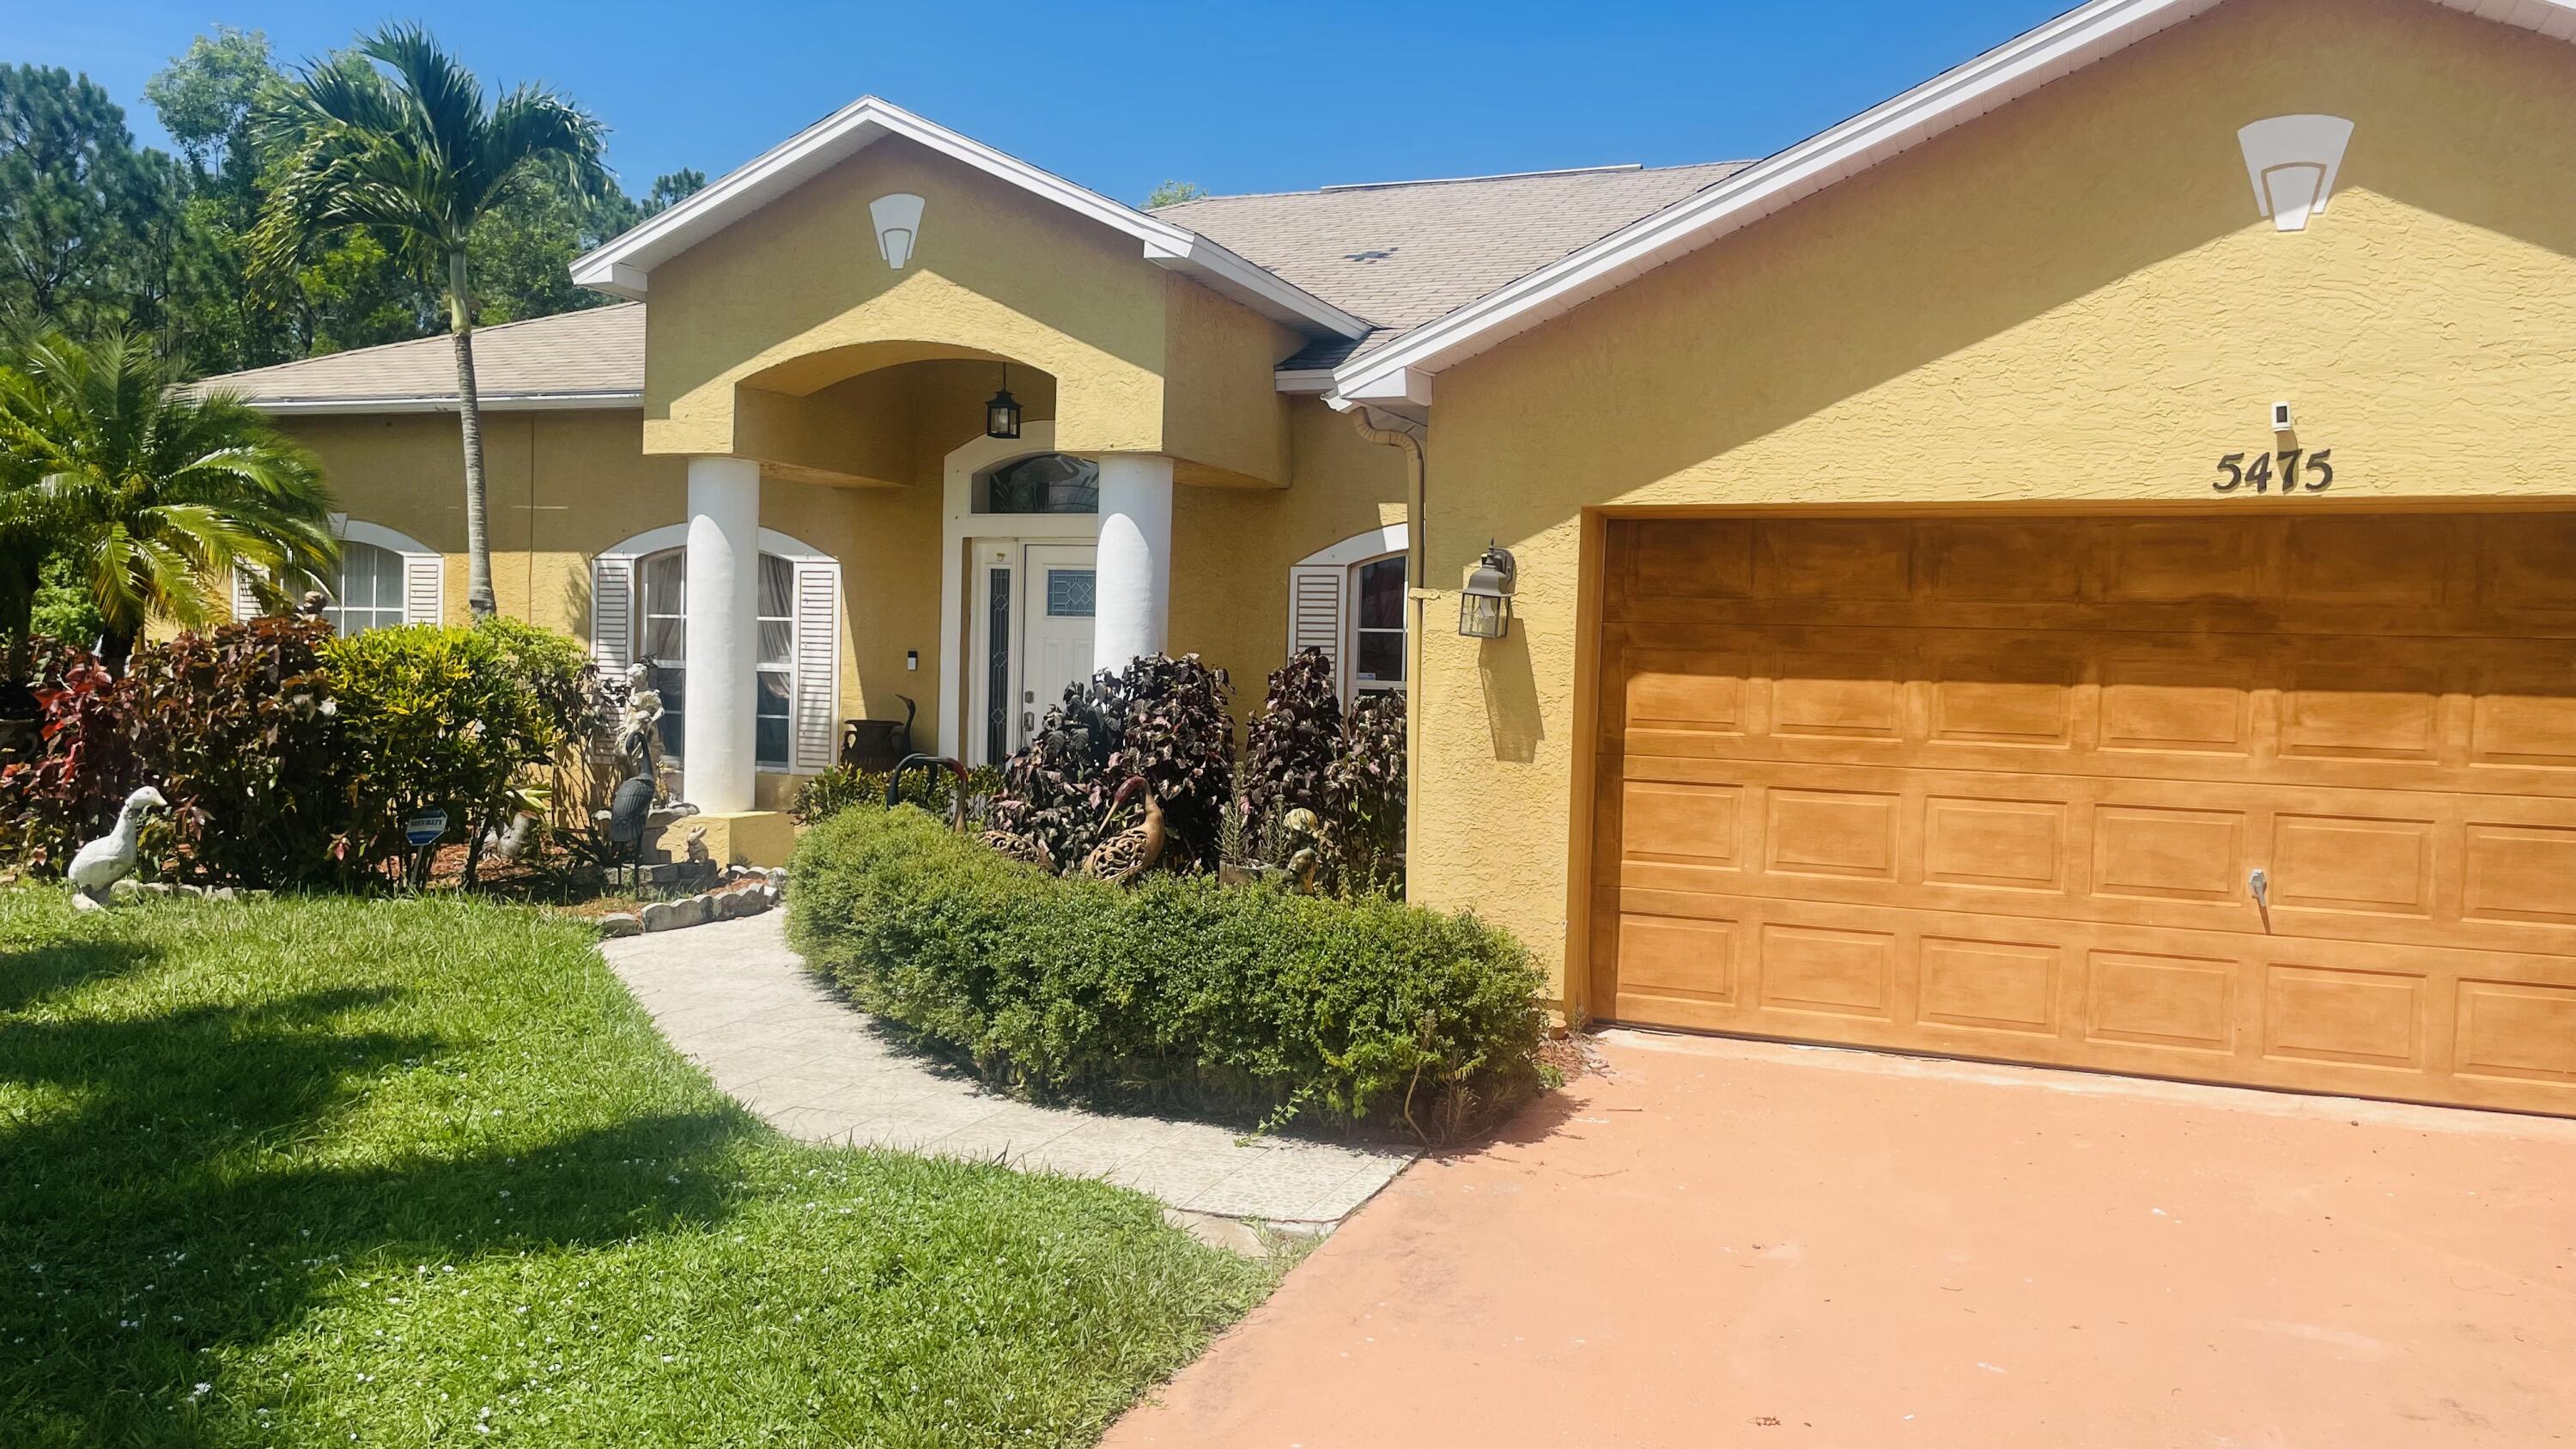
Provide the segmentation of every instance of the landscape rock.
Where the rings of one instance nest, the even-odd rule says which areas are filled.
[[[215,888],[206,892],[208,898],[213,900],[230,902],[240,900],[240,895],[237,888],[229,886]]]
[[[629,912],[609,913],[597,919],[596,925],[603,938],[618,938],[641,934],[646,928],[640,915]]]
[[[109,887],[108,894],[111,901],[120,902],[130,900],[143,894],[144,883],[128,877],[117,880]]]
[[[678,918],[677,902],[650,902],[642,907],[639,917],[640,929],[646,932],[658,932],[676,928],[686,923]]]

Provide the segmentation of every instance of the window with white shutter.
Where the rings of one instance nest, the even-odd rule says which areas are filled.
[[[1314,648],[1323,651],[1334,663],[1337,690],[1347,699],[1355,692],[1403,688],[1406,525],[1399,523],[1351,536],[1300,561],[1289,570],[1288,653]]]
[[[815,774],[833,765],[838,747],[840,565],[785,535],[764,528],[755,599],[756,663],[752,700],[757,769]],[[591,651],[603,672],[619,672],[639,659],[654,665],[654,685],[662,694],[665,758],[675,764],[684,757],[687,713],[709,705],[688,695],[685,644],[687,570],[682,525],[643,533],[593,560]]]

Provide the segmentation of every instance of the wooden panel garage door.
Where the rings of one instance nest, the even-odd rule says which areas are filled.
[[[2317,1090],[2576,1114],[2576,520],[2564,515],[2266,517],[2253,502],[2235,516],[2148,519],[1614,520],[1606,540],[1591,956],[1595,1012],[1623,1021]]]

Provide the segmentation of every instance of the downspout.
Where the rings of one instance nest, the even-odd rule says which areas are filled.
[[[1349,404],[1348,413],[1358,434],[1369,443],[1400,448],[1406,454],[1407,590],[1408,615],[1405,633],[1407,697],[1406,720],[1407,785],[1405,835],[1407,898],[1411,899],[1409,861],[1417,841],[1423,763],[1420,748],[1422,723],[1421,694],[1425,604],[1434,592],[1425,586],[1424,560],[1426,555],[1426,467],[1422,438],[1407,427],[1388,429],[1375,426],[1365,405]]]

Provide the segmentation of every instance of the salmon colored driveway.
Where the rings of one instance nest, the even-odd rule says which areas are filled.
[[[1971,1446],[1975,1449],[2200,1446],[2483,1446],[2576,1440],[2576,1122],[1616,1032],[1604,1043],[1615,1076],[1581,1081],[1485,1151],[1416,1165],[1350,1221],[1238,1329],[1110,1433],[1111,1449],[1375,1449],[1379,1446]]]

